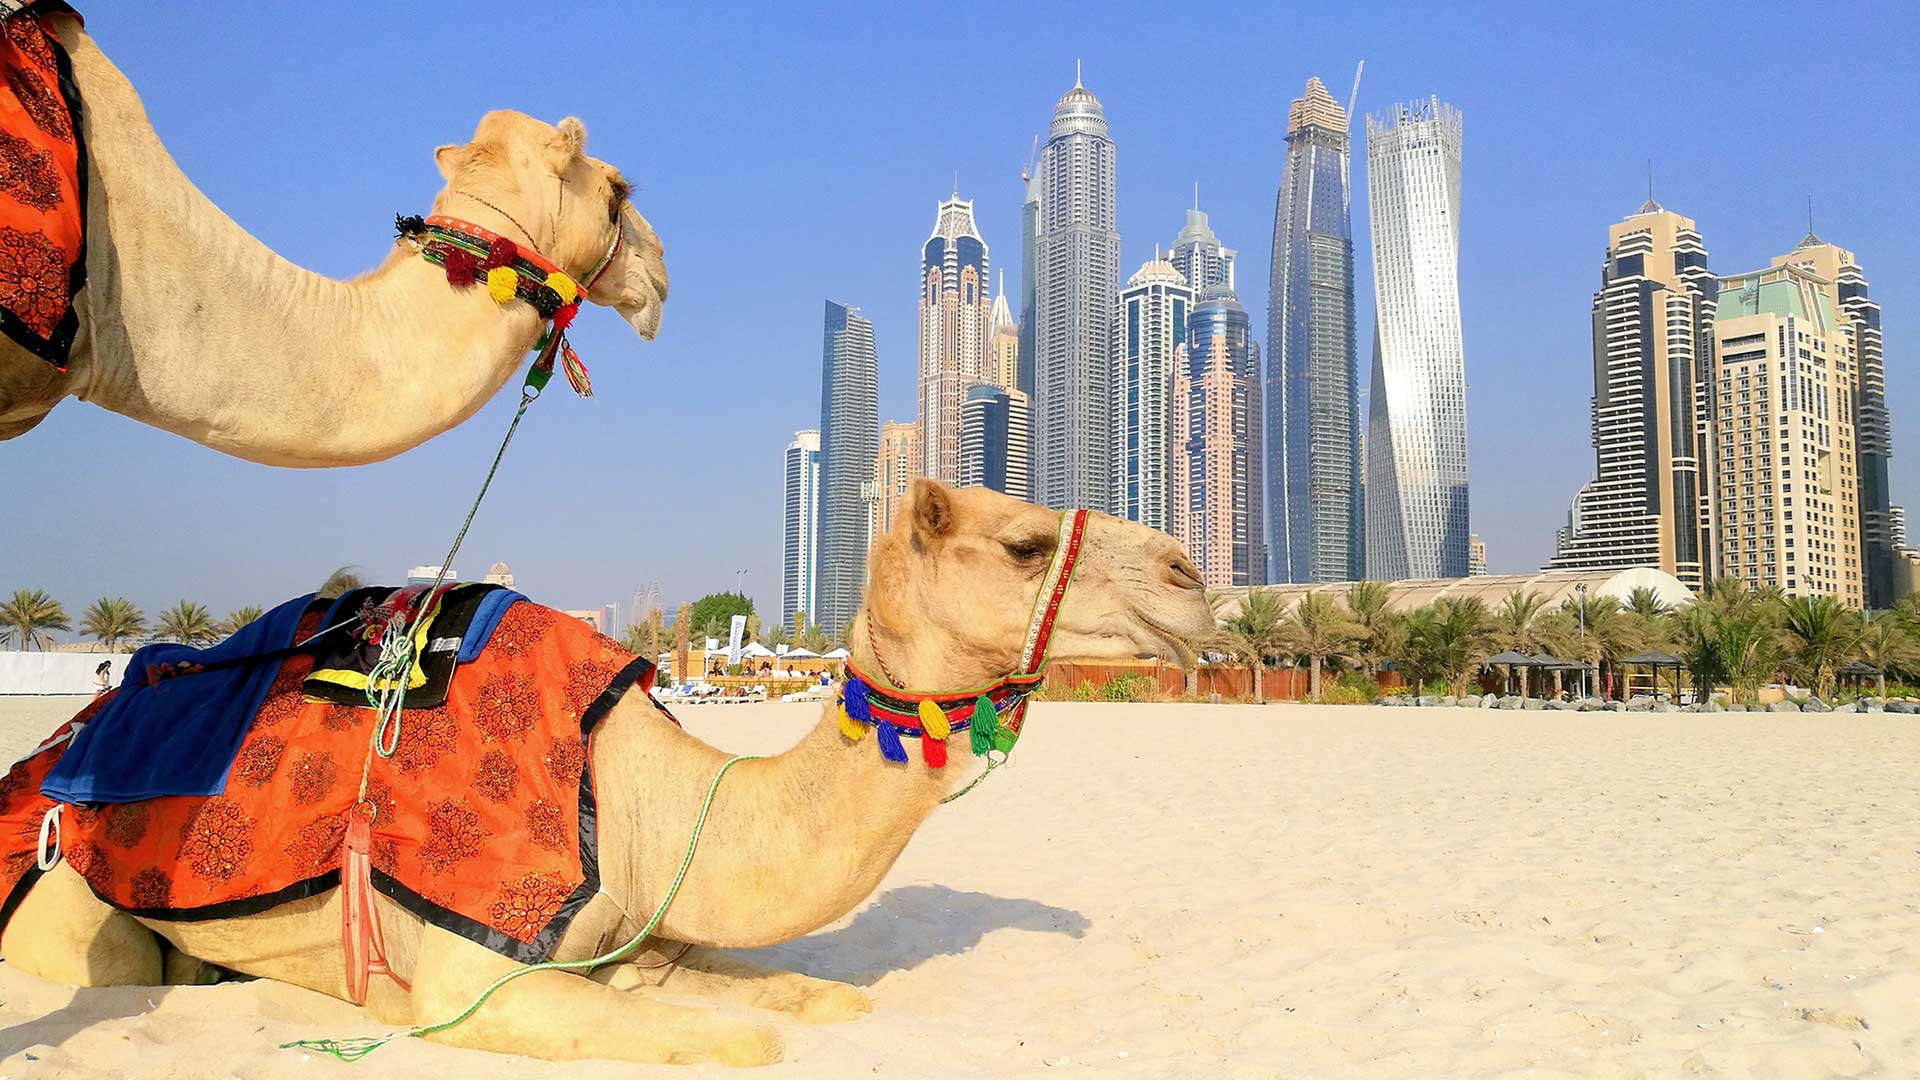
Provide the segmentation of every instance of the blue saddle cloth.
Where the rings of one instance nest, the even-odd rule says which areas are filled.
[[[221,793],[237,750],[276,675],[312,593],[277,606],[217,645],[203,649],[172,643],[145,646],[133,654],[118,692],[79,732],[40,788],[44,796],[70,804],[125,803],[163,796],[209,796]],[[212,670],[146,684],[147,668],[163,663],[204,665]]]

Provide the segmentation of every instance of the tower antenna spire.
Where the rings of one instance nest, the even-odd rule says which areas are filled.
[[[1082,88],[1081,62],[1080,58],[1076,58],[1076,77],[1075,88]]]
[[[1193,183],[1193,209],[1198,211],[1198,182],[1196,179]]]
[[[1814,235],[1813,218],[1813,201],[1810,192],[1807,197],[1807,211],[1808,217],[1809,235]]]
[[[1649,158],[1647,162],[1648,198],[1650,202],[1654,200],[1654,174],[1653,159]]]

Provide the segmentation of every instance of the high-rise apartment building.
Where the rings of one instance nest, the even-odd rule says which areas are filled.
[[[814,589],[817,613],[808,617],[832,637],[842,633],[859,607],[866,576],[866,558],[872,524],[869,497],[874,490],[872,475],[879,444],[876,355],[872,324],[851,307],[828,301],[825,306],[821,402],[819,536]]]
[[[1118,455],[1111,506],[1115,515],[1169,533],[1173,531],[1173,474],[1177,441],[1172,427],[1174,386],[1178,351],[1185,341],[1195,293],[1172,262],[1157,258],[1143,263],[1120,294],[1120,318],[1115,334],[1119,356],[1114,386],[1113,440]]]
[[[1864,603],[1855,425],[1856,354],[1851,319],[1841,314],[1833,282],[1791,261],[1757,272],[1721,278],[1713,329],[1715,340],[1715,392],[1714,489],[1718,502],[1719,572],[1755,587],[1776,586],[1789,595],[1833,595],[1854,608]]]
[[[1595,479],[1579,489],[1569,514],[1569,525],[1548,568],[1592,570],[1645,566],[1664,570],[1696,590],[1714,574],[1713,510],[1709,477],[1712,404],[1705,384],[1713,369],[1712,333],[1717,282],[1707,267],[1708,255],[1694,222],[1649,201],[1609,230],[1599,289],[1592,302],[1593,393],[1590,416],[1596,465]]]
[[[935,227],[923,246],[919,306],[918,420],[921,434],[921,459],[926,475],[950,484],[959,482],[959,407],[966,387],[985,379],[989,338],[992,331],[992,303],[987,293],[989,250],[976,229],[971,202],[955,196],[938,204]]]
[[[1019,390],[1019,361],[1020,329],[1014,321],[1004,294],[1003,276],[991,308],[990,323],[991,327],[984,375],[986,380],[1004,389]]]
[[[1207,585],[1216,587],[1265,584],[1266,560],[1263,535],[1262,438],[1259,349],[1250,337],[1248,314],[1229,291],[1218,285],[1203,292],[1189,320],[1187,339],[1178,358],[1173,390],[1175,449],[1173,535],[1183,543]]]
[[[1021,209],[1021,261],[1019,339],[1017,387],[1032,401],[1036,392],[1037,269],[1040,205],[1039,180],[1030,163],[1022,172],[1023,198]]]
[[[1113,365],[1112,333],[1118,280],[1119,238],[1115,225],[1115,150],[1101,104],[1077,79],[1075,85],[1057,102],[1039,165],[1039,214],[1036,247],[1035,409],[1037,501],[1049,507],[1109,510],[1112,492],[1111,379]]]
[[[1384,580],[1465,576],[1469,520],[1465,382],[1457,278],[1462,122],[1458,109],[1431,98],[1394,107],[1384,119],[1369,115],[1366,122],[1370,218],[1376,305],[1366,484],[1367,576]]]
[[[1470,534],[1469,541],[1469,552],[1467,576],[1485,576],[1488,572],[1486,547],[1482,538],[1477,534]]]
[[[815,590],[818,526],[820,468],[820,433],[816,429],[798,431],[784,452],[784,499],[782,625],[794,625],[796,614],[803,613],[810,619],[815,618]],[[640,611],[641,593],[636,591],[636,619],[646,615]],[[650,595],[654,610],[660,605],[657,587]]]
[[[1223,247],[1210,227],[1207,214],[1199,210],[1196,184],[1195,206],[1186,212],[1186,223],[1176,236],[1166,259],[1181,275],[1196,295],[1211,287],[1219,286],[1231,291],[1236,290],[1234,270],[1237,251]]]
[[[1030,412],[1024,393],[984,382],[968,388],[962,406],[960,485],[986,487],[1023,500],[1030,499]]]
[[[1276,198],[1267,326],[1266,429],[1267,523],[1271,580],[1278,582],[1338,582],[1366,577],[1365,535],[1355,339],[1353,250],[1350,217],[1349,117],[1317,78],[1309,78],[1303,95],[1290,104],[1284,173]]]
[[[1899,552],[1905,545],[1902,527],[1895,522],[1898,509],[1890,504],[1889,467],[1892,454],[1890,417],[1886,402],[1883,345],[1879,305],[1871,299],[1867,282],[1852,253],[1817,238],[1809,223],[1809,232],[1790,253],[1773,258],[1774,265],[1793,263],[1806,266],[1831,283],[1842,317],[1852,335],[1854,354],[1854,442],[1860,494],[1859,514],[1866,607],[1876,610],[1891,608],[1898,600],[1904,568]]]
[[[872,534],[875,540],[891,531],[913,478],[922,474],[919,455],[921,443],[918,426],[912,423],[889,421],[882,425],[879,442],[880,448],[875,461],[872,480],[877,494]]]

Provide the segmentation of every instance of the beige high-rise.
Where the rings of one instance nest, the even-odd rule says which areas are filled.
[[[881,426],[880,449],[874,465],[873,482],[877,497],[874,509],[870,542],[884,535],[891,530],[913,478],[921,474],[919,428],[913,423],[888,421]]]
[[[1702,461],[1709,453],[1710,435],[1703,381],[1708,376],[1714,303],[1706,251],[1693,221],[1665,209],[1650,199],[1638,211],[1609,228],[1601,287],[1592,300],[1593,393],[1590,416],[1596,459],[1595,478],[1578,491],[1549,569],[1589,570],[1643,567],[1659,568],[1695,588],[1714,575],[1712,506]]]
[[[1841,317],[1832,282],[1802,265],[1791,263],[1721,279],[1714,330],[1717,357],[1715,490],[1718,496],[1720,572],[1754,587],[1773,585],[1790,595],[1834,595],[1853,608],[1864,601],[1853,403],[1857,360],[1850,321]]]
[[[992,334],[992,303],[987,294],[988,250],[975,225],[972,202],[956,195],[938,205],[935,228],[923,246],[922,273],[919,309],[918,423],[920,430],[919,462],[927,475],[950,484],[960,482],[959,442],[962,400],[967,387],[987,380],[989,340]]]
[[[1019,328],[1014,320],[1004,295],[1004,279],[1003,274],[991,310],[991,331],[985,375],[987,380],[1004,390],[1018,391]]]

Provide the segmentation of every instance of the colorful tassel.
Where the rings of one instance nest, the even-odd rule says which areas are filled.
[[[843,735],[851,741],[858,742],[863,738],[866,732],[866,727],[851,717],[843,703],[838,712],[838,724]]]
[[[563,337],[560,348],[563,370],[570,387],[579,397],[591,397],[593,392],[591,382],[586,369],[576,353]]]
[[[998,714],[991,700],[985,695],[981,695],[976,702],[969,721],[971,751],[976,756],[984,755],[993,747],[992,734],[998,727]]]
[[[849,679],[845,686],[843,697],[845,711],[854,719],[864,724],[870,723],[872,719],[867,686],[860,679]]]
[[[482,269],[490,271],[496,268],[511,268],[519,256],[517,246],[513,241],[504,238],[492,241],[487,255],[481,264]]]
[[[563,305],[553,313],[552,324],[555,329],[562,330],[566,329],[574,319],[579,309],[578,300]]]
[[[470,253],[463,250],[449,247],[444,255],[443,266],[450,286],[461,289],[472,286],[477,279],[479,272],[479,264],[477,258]]]
[[[556,271],[548,274],[544,283],[558,294],[563,304],[573,304],[577,298],[578,293],[576,283],[565,275]]]
[[[947,750],[945,740],[928,734],[922,736],[921,743],[924,762],[931,768],[943,768],[947,761]]]
[[[924,730],[936,740],[943,740],[949,736],[951,729],[949,721],[943,709],[930,699],[923,699],[918,708],[919,719]]]
[[[908,762],[908,757],[900,739],[898,727],[882,718],[875,726],[882,755],[886,760],[898,763]]]
[[[486,284],[489,295],[498,303],[504,304],[513,299],[516,293],[519,279],[517,273],[510,268],[497,266],[486,271]]]

